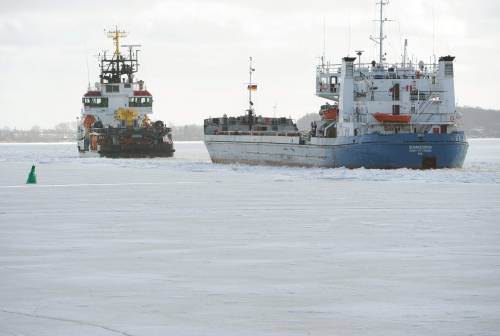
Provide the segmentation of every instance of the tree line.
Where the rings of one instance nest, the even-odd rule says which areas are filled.
[[[64,122],[56,125],[52,128],[44,129],[38,126],[34,126],[28,130],[23,130],[13,129],[5,127],[0,130],[0,142],[74,142],[76,139],[76,122]],[[472,138],[483,138],[491,137],[500,138],[500,110],[483,109],[478,107],[469,107],[465,106],[456,108],[460,115],[459,123],[464,129],[467,135]],[[176,126],[172,126],[173,137],[175,141],[198,141],[203,140],[203,126],[192,124],[190,125]],[[312,121],[319,120],[319,113],[309,113],[298,119],[296,124],[301,131],[308,131]]]

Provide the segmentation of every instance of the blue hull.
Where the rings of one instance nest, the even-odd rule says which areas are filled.
[[[449,134],[392,134],[388,135],[374,134],[349,137],[329,138],[313,138],[310,142],[298,143],[298,136],[295,143],[287,143],[288,139],[284,137],[275,137],[211,136],[206,137],[205,142],[213,162],[220,163],[236,163],[293,166],[365,168],[378,169],[393,169],[404,168],[417,169],[458,168],[462,167],[468,150],[468,145],[464,132],[456,132]]]
[[[386,169],[408,168],[413,169],[440,168],[462,168],[468,149],[468,145],[464,132],[456,132],[451,134],[402,134],[380,135],[367,135],[347,138],[345,143],[334,146],[333,157],[333,166],[338,167],[358,168],[363,167],[367,168]]]

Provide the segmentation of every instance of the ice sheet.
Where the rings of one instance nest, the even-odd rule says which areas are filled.
[[[498,335],[500,327],[500,140],[472,140],[470,152],[464,169],[439,171],[314,169],[262,167],[211,164],[202,143],[177,143],[176,159],[123,160],[78,158],[73,144],[0,145],[0,335],[388,335]],[[39,185],[24,186],[32,162],[36,162]]]

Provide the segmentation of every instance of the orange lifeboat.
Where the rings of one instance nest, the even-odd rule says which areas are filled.
[[[323,112],[322,113],[322,118],[325,120],[336,120],[338,117],[338,109],[334,108],[332,108],[327,110]]]
[[[411,119],[411,115],[394,115],[386,113],[374,113],[373,116],[376,120],[380,122],[391,123],[409,123]]]

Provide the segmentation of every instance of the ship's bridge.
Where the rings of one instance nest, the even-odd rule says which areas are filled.
[[[101,92],[99,91],[90,91],[89,89],[89,91],[85,93],[83,99],[82,97],[82,102],[84,106],[85,109],[102,108],[107,108],[109,103],[108,97],[105,97],[101,96]]]
[[[113,84],[106,84],[102,85],[97,83],[95,89],[89,89],[83,96],[82,101],[85,110],[99,109],[111,107],[117,103],[122,103],[121,107],[148,108],[152,108],[153,100],[153,96],[149,91],[144,89],[142,85],[139,84],[135,85],[131,85],[127,83]]]
[[[381,66],[373,62],[371,63],[362,63],[352,64],[353,77],[355,82],[367,80],[386,80],[409,79],[416,80],[423,79],[435,81],[436,76],[438,72],[438,64],[425,64],[422,62],[416,65],[411,63],[407,64],[400,63],[389,66]],[[332,64],[328,63],[317,66],[316,85],[316,95],[320,97],[336,101],[339,100],[342,72],[342,64]]]
[[[115,113],[120,109],[129,109],[136,113],[140,120],[144,119],[145,115],[152,113],[153,99],[152,95],[144,86],[143,81],[132,83],[96,83],[94,87],[90,89],[83,95],[82,100],[83,105],[82,114],[94,116],[96,120],[100,120],[104,126],[118,126],[122,124],[116,117]]]

